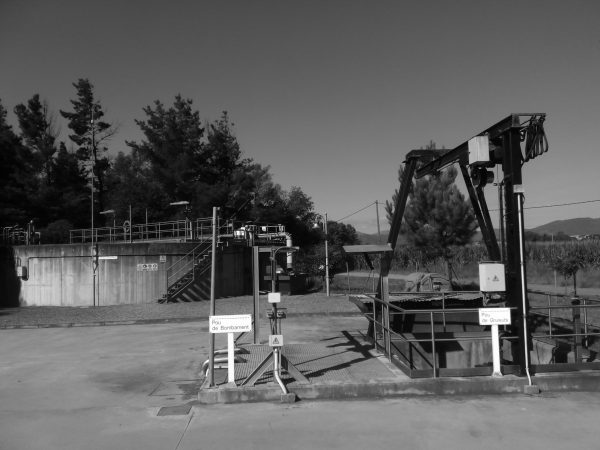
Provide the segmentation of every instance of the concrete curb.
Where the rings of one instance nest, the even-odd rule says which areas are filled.
[[[451,396],[471,396],[527,393],[528,381],[526,377],[506,376],[500,378],[485,377],[418,379],[379,382],[375,380],[363,382],[350,382],[288,386],[289,390],[295,394],[299,400],[346,400],[436,395]],[[253,387],[242,387],[202,388],[198,395],[198,403],[204,404],[259,402],[280,402],[282,393],[281,389],[275,385],[261,385]],[[575,391],[595,392],[600,391],[600,373],[592,372],[578,372],[576,373],[563,373],[543,374],[532,378],[532,383],[542,392]]]

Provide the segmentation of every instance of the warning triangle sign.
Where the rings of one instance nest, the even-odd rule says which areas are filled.
[[[270,335],[269,338],[269,346],[274,347],[282,347],[283,345],[283,336],[281,335]]]

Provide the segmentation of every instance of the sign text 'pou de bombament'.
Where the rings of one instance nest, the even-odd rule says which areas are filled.
[[[231,315],[209,316],[209,329],[210,333],[233,333],[248,332],[252,331],[252,314],[245,314],[243,315]]]

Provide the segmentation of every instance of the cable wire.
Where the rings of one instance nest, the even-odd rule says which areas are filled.
[[[553,204],[545,205],[533,206],[525,207],[522,209],[537,209],[554,207],[558,207],[574,205],[600,202],[600,199],[597,199],[593,200],[589,200],[576,202],[572,202],[559,204]],[[497,209],[491,209],[489,210],[490,212],[494,211],[499,211],[498,207]]]
[[[336,220],[333,220],[333,222],[341,222],[341,221],[350,217],[366,209],[375,204],[376,204],[376,201],[373,202],[358,210],[348,215]]]

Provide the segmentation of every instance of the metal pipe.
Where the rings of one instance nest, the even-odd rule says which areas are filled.
[[[210,304],[210,315],[215,316],[215,281],[216,273],[215,269],[216,261],[216,223],[218,207],[213,207],[213,211],[212,230],[213,234],[212,239],[211,272]],[[215,333],[210,333],[209,364],[209,386],[214,387],[214,360],[215,338]]]
[[[529,356],[528,339],[527,316],[526,301],[527,295],[526,291],[525,266],[523,250],[524,246],[523,241],[523,220],[522,197],[522,193],[514,193],[517,197],[517,208],[518,224],[519,228],[518,232],[519,240],[519,251],[520,259],[519,257],[520,266],[522,297],[522,318],[524,335],[523,342],[524,347],[525,367],[530,387],[532,384],[529,368]]]
[[[273,352],[273,356],[274,360],[273,363],[274,367],[273,371],[274,377],[279,385],[283,392],[283,394],[288,394],[288,393],[287,389],[280,376],[280,356],[278,348],[274,348]]]

